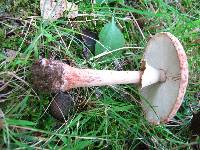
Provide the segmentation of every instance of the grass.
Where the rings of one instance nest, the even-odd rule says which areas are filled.
[[[190,124],[193,112],[199,111],[199,102],[198,97],[194,97],[200,88],[200,62],[199,39],[200,17],[199,4],[197,0],[186,0],[179,2],[166,3],[160,0],[154,1],[143,1],[135,2],[133,6],[115,4],[105,5],[91,5],[90,1],[78,0],[79,10],[79,14],[87,14],[92,13],[100,15],[96,17],[92,16],[79,17],[74,20],[70,21],[64,17],[54,22],[49,23],[42,20],[39,13],[39,0],[33,0],[31,1],[23,0],[16,1],[8,1],[6,4],[0,1],[2,13],[9,12],[10,17],[0,16],[0,80],[4,81],[7,87],[0,88],[0,93],[9,92],[5,99],[0,99],[0,105],[5,114],[4,128],[0,132],[0,148],[5,148],[12,149],[16,148],[23,149],[141,149],[147,146],[151,149],[191,149],[192,145],[199,143],[199,141],[191,141],[191,137]],[[179,38],[184,47],[188,57],[190,72],[190,76],[188,88],[182,105],[177,114],[171,123],[155,126],[148,123],[145,119],[142,112],[139,98],[140,96],[136,87],[132,85],[125,85],[74,89],[69,92],[76,101],[81,100],[88,102],[88,106],[81,111],[76,112],[63,123],[56,121],[48,112],[48,106],[54,95],[35,92],[31,85],[30,66],[42,55],[48,58],[67,60],[71,61],[75,66],[102,69],[112,69],[116,67],[112,62],[116,59],[124,63],[124,69],[139,69],[143,51],[143,49],[134,49],[134,47],[145,47],[148,40],[149,36],[162,31],[166,31],[170,32]],[[117,58],[102,60],[96,59],[93,55],[87,61],[83,56],[82,51],[84,42],[80,40],[81,30],[86,28],[99,33],[104,24],[111,20],[113,14],[117,20],[117,24],[124,34],[126,41],[126,47],[133,47],[123,49],[123,54]],[[11,49],[17,52],[16,57],[6,57],[4,53],[4,49]],[[129,13],[134,16],[140,28],[135,24],[133,19],[124,21],[124,17]],[[89,103],[95,104],[90,107]]]

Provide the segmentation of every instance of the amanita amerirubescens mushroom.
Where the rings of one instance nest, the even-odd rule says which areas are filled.
[[[82,69],[75,68],[63,63],[59,61],[55,61],[51,60],[43,59],[33,65],[32,70],[33,78],[33,82],[34,86],[42,90],[50,91],[54,92],[59,91],[66,91],[72,88],[83,87],[99,86],[119,84],[126,84],[137,83],[141,84],[142,106],[147,120],[152,123],[157,124],[161,122],[167,122],[175,115],[181,104],[185,93],[188,81],[188,67],[187,58],[183,48],[181,44],[177,38],[171,34],[167,32],[163,32],[155,35],[150,39],[145,50],[143,61],[144,67],[141,71],[124,71],[104,70]]]

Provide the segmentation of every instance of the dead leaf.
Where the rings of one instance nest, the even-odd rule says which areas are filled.
[[[66,10],[68,11],[67,17],[70,18],[76,18],[78,15],[78,5],[76,5],[76,4],[71,2],[67,2],[67,6]]]
[[[56,0],[40,0],[40,3],[41,15],[43,18],[44,19],[55,20],[63,16],[63,14],[67,7],[66,1],[64,0],[57,0],[57,3]]]
[[[41,17],[42,15],[43,19],[56,20],[61,17],[62,17],[65,11],[67,11],[68,12],[67,17],[69,18],[73,18],[77,17],[78,13],[78,5],[75,5],[77,4],[70,2],[65,1],[67,0],[40,0]]]
[[[3,51],[6,57],[11,58],[15,58],[17,55],[17,51],[15,51],[10,49],[6,49]]]
[[[194,44],[199,44],[200,42],[200,38],[198,39],[196,39],[191,42]]]
[[[20,57],[18,58],[25,58],[25,55],[21,53],[14,50],[8,49],[4,49],[3,52],[6,57],[6,60],[9,61],[10,61],[18,56]]]

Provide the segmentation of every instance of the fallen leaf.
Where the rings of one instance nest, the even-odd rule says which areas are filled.
[[[6,57],[11,58],[15,58],[17,55],[17,51],[15,51],[10,49],[6,49],[3,51]]]
[[[63,16],[63,14],[67,7],[66,1],[64,0],[58,0],[56,3],[56,0],[40,0],[40,3],[41,15],[43,18],[44,19],[55,20]]]
[[[43,19],[56,20],[64,15],[65,10],[66,11],[68,12],[67,17],[69,18],[73,18],[77,17],[78,13],[78,5],[75,5],[77,4],[70,2],[65,1],[67,0],[40,0],[41,17],[42,15]]]
[[[78,5],[76,5],[76,4],[71,2],[67,2],[67,8],[66,9],[68,13],[67,16],[69,18],[76,18],[78,15]]]
[[[199,44],[200,42],[200,38],[198,39],[196,39],[191,42],[194,44]]]
[[[4,49],[3,52],[5,56],[7,61],[10,61],[18,56],[21,58],[26,58],[24,57],[26,56],[21,53],[14,50],[8,49]]]

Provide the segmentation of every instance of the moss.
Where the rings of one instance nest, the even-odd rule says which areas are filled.
[[[20,16],[24,18],[30,16],[34,15],[33,12],[35,12],[39,13],[39,0],[9,0],[1,2],[0,3],[0,15],[2,10],[2,13],[6,13],[16,16]],[[25,8],[27,9],[24,9]]]

